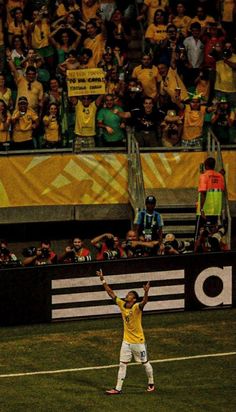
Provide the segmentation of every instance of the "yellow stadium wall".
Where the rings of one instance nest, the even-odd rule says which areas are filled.
[[[7,207],[59,205],[80,205],[93,204],[97,205],[108,204],[123,204],[129,202],[127,187],[127,154],[109,154],[85,154],[77,155],[71,154],[19,156],[2,157],[0,164],[0,207]],[[199,172],[199,164],[204,161],[207,155],[203,152],[169,152],[167,153],[142,153],[141,158],[146,189],[180,189],[197,187]],[[228,151],[223,153],[228,188],[229,200],[236,201],[236,151]]]

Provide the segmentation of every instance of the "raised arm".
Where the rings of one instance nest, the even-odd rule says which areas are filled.
[[[143,299],[140,303],[139,305],[140,309],[143,309],[146,304],[148,301],[148,294],[150,287],[150,282],[147,282],[146,285],[143,285],[144,293]]]
[[[104,287],[104,288],[110,297],[114,300],[116,299],[116,294],[114,292],[107,283],[105,279],[104,278],[103,273],[101,268],[99,271],[96,271],[96,274],[99,276],[102,283]]]

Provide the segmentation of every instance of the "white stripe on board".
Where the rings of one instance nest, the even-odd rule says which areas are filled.
[[[58,309],[52,309],[52,319],[59,319],[66,318],[81,317],[92,316],[113,314],[120,313],[119,309],[117,305],[105,305],[101,306],[95,306],[81,307]],[[184,299],[178,299],[174,300],[166,300],[162,301],[148,302],[144,309],[145,311],[156,310],[182,309],[184,309]]]
[[[108,283],[113,284],[117,284],[131,282],[136,282],[140,281],[144,282],[158,280],[158,281],[163,280],[184,279],[184,270],[175,270],[171,271],[166,271],[144,272],[127,274],[119,275],[108,275],[104,274],[105,277]],[[52,280],[52,289],[65,288],[77,287],[88,286],[101,285],[101,282],[98,276],[93,277],[89,276],[81,278],[76,278],[60,279]]]
[[[116,368],[120,366],[117,364],[113,364],[115,365],[94,366],[78,368],[69,369],[53,370],[44,371],[28,372],[17,373],[5,374],[0,374],[0,378],[20,377],[25,376],[42,375],[67,373],[84,371],[97,370]],[[182,357],[170,358],[154,360],[150,360],[151,364],[158,363],[162,363],[179,361],[199,359],[219,357],[230,356],[236,355],[236,352],[227,352],[225,353],[221,353],[207,354],[188,356]],[[129,366],[135,366],[140,365],[139,363],[130,363]]]
[[[65,294],[55,295],[52,296],[52,304],[68,303],[79,302],[94,301],[107,300],[108,298],[106,290],[101,292],[69,293]],[[158,296],[179,294],[183,294],[185,290],[184,289],[184,285],[174,285],[170,286],[165,286],[155,287],[151,288],[149,292],[149,296]],[[131,289],[124,289],[116,291],[114,287],[114,291],[119,297],[124,298]],[[140,296],[144,293],[143,288],[138,288],[134,289],[141,295]]]

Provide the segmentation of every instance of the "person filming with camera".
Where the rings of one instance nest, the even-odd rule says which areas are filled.
[[[57,256],[55,252],[51,249],[51,242],[48,240],[42,240],[40,243],[40,247],[36,248],[37,247],[29,247],[24,249],[22,253],[24,257],[23,264],[23,266],[29,266],[48,265],[57,263]]]
[[[84,247],[83,243],[81,239],[77,237],[75,237],[72,242],[72,245],[70,245],[66,246],[64,253],[59,257],[59,262],[62,263],[77,263],[91,261],[91,254],[90,250],[85,247]]]
[[[105,233],[96,237],[91,240],[91,244],[97,249],[96,260],[112,260],[124,257],[124,251],[120,245],[118,237],[110,233]]]

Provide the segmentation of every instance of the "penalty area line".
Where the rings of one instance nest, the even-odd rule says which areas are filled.
[[[26,372],[18,373],[0,374],[0,378],[20,377],[27,376],[41,375],[58,374],[75,372],[95,370],[109,369],[114,368],[118,368],[120,364],[113,364],[115,365],[94,366],[69,369],[53,370],[44,371]],[[170,358],[154,360],[149,361],[153,364],[156,363],[162,363],[180,361],[209,358],[214,357],[218,357],[231,356],[236,355],[236,352],[228,352],[224,353],[206,354],[181,357]],[[129,366],[135,366],[141,363],[129,363]]]

